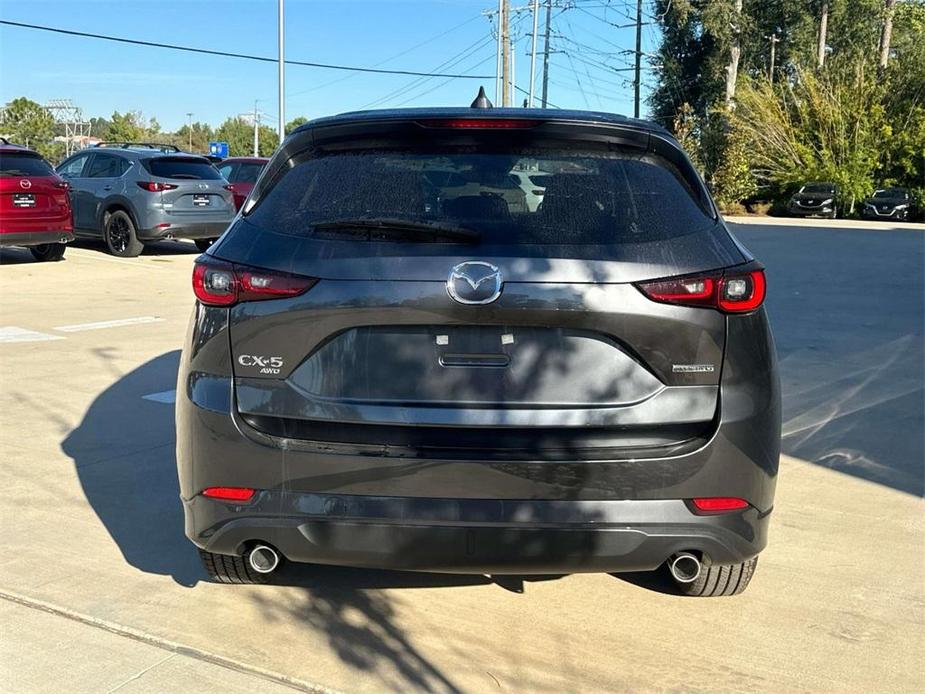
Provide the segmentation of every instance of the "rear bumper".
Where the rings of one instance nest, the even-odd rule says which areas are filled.
[[[0,246],[33,246],[52,243],[68,243],[74,240],[74,233],[69,229],[62,230],[38,231],[13,231],[0,233]]]
[[[171,224],[166,227],[156,227],[138,230],[138,236],[141,240],[150,241],[167,239],[171,238],[188,239],[218,238],[226,229],[232,220],[229,216],[228,220],[213,222],[195,222],[183,221],[174,223],[169,221],[161,222]]]
[[[682,500],[539,501],[528,500],[407,498],[263,491],[249,504],[228,503],[200,496],[184,501],[187,534],[197,546],[217,554],[240,555],[249,542],[270,542],[292,561],[350,566],[461,573],[528,573],[639,571],[654,570],[677,551],[700,551],[708,562],[731,565],[753,557],[765,547],[769,514],[750,508],[741,512],[712,516],[696,516]]]

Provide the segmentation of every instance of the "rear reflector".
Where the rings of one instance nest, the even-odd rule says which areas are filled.
[[[647,297],[654,301],[689,306],[714,308],[727,313],[742,313],[752,311],[760,307],[764,300],[766,292],[766,282],[763,270],[739,271],[733,268],[703,275],[669,278],[640,283],[636,285]]]
[[[749,506],[748,502],[743,499],[734,497],[708,497],[706,498],[693,498],[692,502],[697,511],[708,513],[720,513],[743,509]]]
[[[202,495],[206,497],[222,500],[235,501],[249,501],[255,495],[255,490],[251,488],[223,487],[211,487],[203,490]]]
[[[476,129],[524,129],[539,126],[543,121],[528,119],[484,119],[456,118],[454,119],[430,119],[418,121],[421,126],[433,128]]]
[[[239,302],[285,298],[302,294],[319,281],[315,278],[233,264],[218,260],[208,255],[202,255],[194,264],[192,283],[195,295],[201,303],[212,306],[230,306]]]

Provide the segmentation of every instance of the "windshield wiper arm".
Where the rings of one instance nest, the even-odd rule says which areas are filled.
[[[372,232],[376,231],[384,233],[409,233],[429,237],[442,237],[471,242],[476,242],[482,237],[478,231],[462,227],[438,223],[394,218],[367,218],[349,218],[323,221],[312,224],[313,228],[317,230],[343,229],[347,230],[354,229]]]

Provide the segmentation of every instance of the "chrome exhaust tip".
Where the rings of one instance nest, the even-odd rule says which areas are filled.
[[[251,568],[258,573],[267,574],[275,570],[279,564],[280,558],[276,550],[269,546],[260,544],[251,549],[248,555],[248,562]]]
[[[691,583],[697,580],[702,570],[702,564],[699,558],[691,552],[679,552],[671,557],[668,562],[668,566],[672,576],[678,583]]]

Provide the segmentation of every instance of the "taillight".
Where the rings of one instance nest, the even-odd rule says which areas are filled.
[[[749,504],[746,500],[734,497],[708,497],[706,498],[695,498],[691,500],[696,512],[707,514],[712,513],[723,513],[747,508]]]
[[[194,264],[192,282],[195,295],[201,303],[212,306],[230,306],[239,302],[275,299],[296,296],[305,292],[319,281],[315,278],[307,277],[280,272],[260,269],[221,261],[204,254]]]
[[[203,490],[202,495],[206,497],[222,500],[231,501],[250,501],[254,496],[255,490],[251,488],[225,487],[211,487]]]
[[[176,189],[178,186],[174,184],[150,181],[136,181],[137,185],[148,192],[158,192]]]
[[[495,119],[455,118],[453,119],[430,119],[418,121],[419,124],[425,127],[436,128],[475,129],[522,129],[536,127],[544,121],[525,119],[493,118]]]
[[[55,188],[61,189],[65,191],[69,190],[70,186],[69,182],[61,180],[63,181],[57,181],[53,184]]]
[[[742,272],[734,268],[703,275],[669,278],[640,283],[636,285],[646,296],[654,301],[689,306],[714,308],[727,313],[739,313],[752,311],[760,307],[764,300],[766,292],[766,281],[763,269],[758,269]]]

